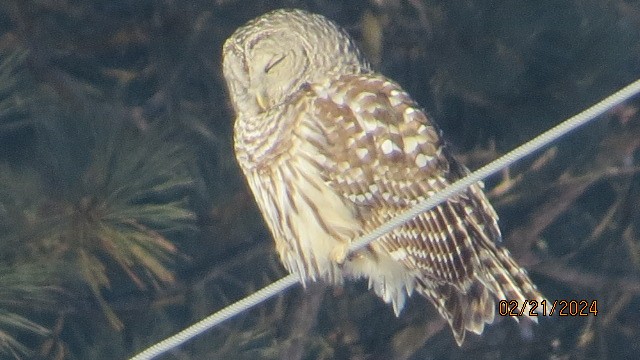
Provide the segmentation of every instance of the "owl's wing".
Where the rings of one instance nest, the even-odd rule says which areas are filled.
[[[400,86],[378,74],[345,75],[309,90],[314,92],[313,105],[307,115],[321,126],[325,143],[318,148],[326,158],[322,167],[325,180],[331,187],[355,205],[361,215],[365,231],[369,231],[464,176],[468,171],[449,154],[436,126]],[[374,246],[421,274],[430,282],[452,285],[465,293],[477,277],[499,298],[518,299],[523,298],[522,287],[528,288],[531,283],[504,249],[497,249],[495,244],[501,237],[496,214],[482,191],[482,184],[478,183],[430,211],[424,213],[376,242]],[[492,274],[483,278],[479,272]]]
[[[411,98],[395,83],[378,74],[343,75],[342,77],[306,88],[307,106],[300,117],[320,135],[312,140],[320,155],[315,159],[326,184],[356,208],[366,233],[464,176],[468,171],[449,154],[436,126]],[[432,301],[438,310],[449,322],[459,344],[464,339],[465,329],[481,333],[485,324],[494,320],[494,298],[524,300],[542,298],[524,271],[516,264],[507,251],[496,246],[500,238],[497,215],[483,193],[482,184],[478,183],[433,209],[418,216],[370,245],[374,253],[384,253],[403,264],[416,275],[420,291]]]
[[[437,128],[411,98],[396,84],[378,74],[343,76],[329,83],[314,87],[313,105],[307,114],[320,124],[326,143],[317,147],[324,155],[322,167],[325,181],[337,192],[354,204],[362,215],[365,231],[369,231],[463,176],[466,170],[448,154]],[[500,238],[497,217],[478,184],[430,211],[422,214],[376,243],[393,258],[403,263],[410,269],[419,271],[433,281],[451,283],[466,288],[478,263],[478,243],[491,243]]]

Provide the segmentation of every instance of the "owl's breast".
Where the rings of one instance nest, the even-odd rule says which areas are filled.
[[[319,154],[310,153],[312,146],[303,143],[294,135],[291,148],[264,166],[251,169],[243,169],[260,210],[275,240],[276,248],[284,265],[290,272],[297,273],[302,280],[324,280],[335,283],[341,283],[343,277],[340,259],[344,260],[349,242],[361,232],[361,223],[356,208],[333,190],[322,178],[317,160]]]
[[[306,114],[304,107],[307,102],[305,92],[301,90],[295,93],[284,102],[257,114],[239,113],[236,118],[234,126],[234,149],[239,163],[244,170],[261,169],[265,171],[283,158],[290,157],[298,144],[294,139],[295,133]]]

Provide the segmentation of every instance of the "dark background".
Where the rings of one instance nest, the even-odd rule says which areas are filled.
[[[396,0],[344,1],[4,0],[0,7],[0,357],[47,359],[124,359],[284,275],[267,231],[234,161],[232,147],[232,114],[221,74],[221,45],[244,22],[274,8],[297,7],[320,13],[336,21],[355,37],[377,69],[402,84],[438,122],[461,159],[473,170],[630,82],[640,76],[640,4],[636,1],[440,1]],[[361,283],[349,283],[341,288],[314,285],[305,290],[295,289],[212,330],[161,358],[166,359],[419,359],[635,358],[640,352],[640,124],[637,100],[632,100],[487,182],[489,195],[501,218],[504,242],[549,299],[597,301],[597,316],[546,318],[537,325],[498,318],[481,336],[469,335],[463,347],[457,348],[447,325],[423,299],[414,296],[399,318]]]

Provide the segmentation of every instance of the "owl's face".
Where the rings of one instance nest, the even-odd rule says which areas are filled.
[[[224,72],[236,112],[251,113],[260,113],[284,101],[294,89],[298,89],[307,77],[309,62],[306,50],[301,44],[297,34],[284,31],[273,31],[273,32],[257,34],[240,42],[235,37],[231,37],[224,46]]]
[[[236,113],[246,115],[256,115],[283,103],[300,89],[303,84],[317,82],[327,78],[332,73],[351,73],[368,71],[368,66],[347,34],[325,18],[296,10],[278,10],[259,17],[240,28],[225,42],[223,53],[223,71]]]

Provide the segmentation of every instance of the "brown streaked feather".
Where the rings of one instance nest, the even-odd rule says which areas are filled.
[[[322,124],[328,136],[329,147],[318,149],[329,159],[327,171],[323,172],[327,181],[333,188],[358,206],[367,206],[369,218],[363,220],[365,232],[371,230],[456,180],[460,175],[450,171],[450,162],[436,128],[410,98],[395,84],[378,75],[342,76],[330,85],[338,91],[314,100],[315,119]],[[450,200],[445,204],[420,216],[381,239],[382,246],[389,252],[402,248],[407,252],[407,259],[400,260],[409,268],[423,271],[434,269],[425,274],[434,281],[450,282],[459,287],[467,286],[475,267],[479,265],[475,248],[469,239],[469,222],[476,219],[465,214],[465,206],[479,212],[486,210],[476,204],[487,202],[473,191],[469,191]],[[494,212],[478,215],[483,221],[487,218],[492,220],[484,226],[498,233]],[[428,158],[422,167],[416,165],[417,156],[424,156]],[[359,98],[360,106],[356,109],[349,107],[355,97]],[[347,147],[347,141],[340,136],[355,139],[353,146]],[[418,144],[408,144],[410,138]],[[342,163],[348,163],[340,172]],[[418,230],[417,236],[406,235],[414,233]],[[368,156],[361,156],[366,151]]]
[[[324,128],[329,140],[327,146],[318,149],[326,158],[323,174],[327,183],[357,207],[367,207],[367,217],[361,219],[366,233],[464,176],[468,171],[451,156],[440,138],[438,129],[407,95],[395,84],[376,74],[343,76],[330,85],[334,92],[315,93],[310,115]],[[449,323],[459,345],[464,340],[465,330],[481,333],[485,324],[494,320],[496,299],[516,299],[520,301],[542,298],[529,278],[504,249],[499,249],[495,243],[501,240],[496,214],[482,190],[482,184],[478,183],[467,190],[433,209],[424,213],[376,241],[377,248],[382,249],[419,275],[419,291],[432,302]]]

